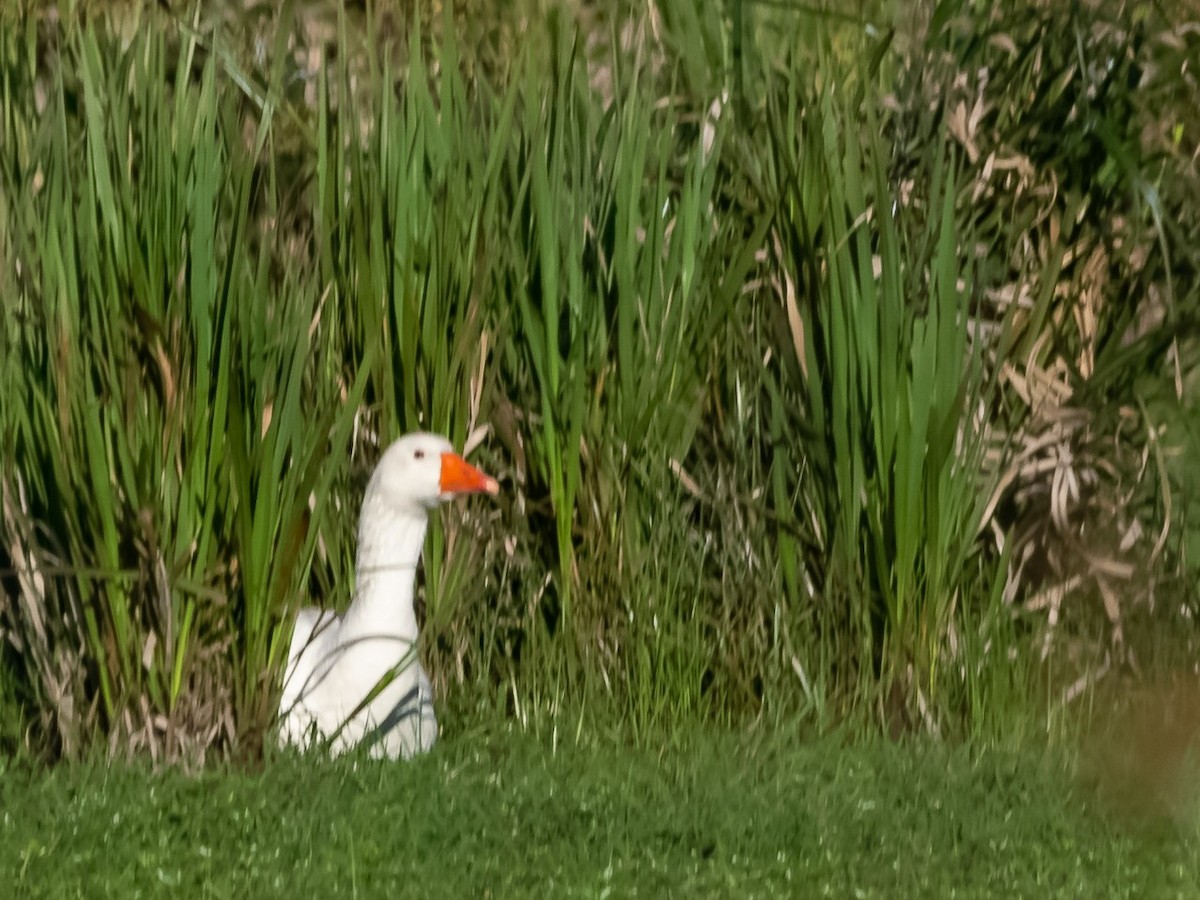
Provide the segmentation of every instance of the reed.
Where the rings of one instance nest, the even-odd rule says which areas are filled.
[[[1059,54],[1007,56],[964,39],[945,10],[870,31],[841,16],[740,4],[721,10],[672,0],[643,11],[587,5],[571,15],[514,3],[486,35],[443,6],[287,4],[261,22],[233,4],[201,14],[135,11],[3,19],[0,29],[0,640],[0,739],[74,757],[95,744],[167,758],[257,754],[269,733],[292,617],[302,603],[346,606],[352,589],[354,523],[366,473],[391,438],[417,427],[446,433],[502,478],[500,504],[451,510],[433,527],[420,586],[426,624],[421,648],[454,734],[500,713],[556,740],[593,728],[645,739],[691,721],[999,733],[1012,715],[1030,723],[1099,670],[1065,666],[1067,685],[1044,676],[1063,599],[1073,584],[1096,591],[1111,638],[1137,606],[1112,603],[1132,558],[1182,598],[1194,567],[1195,489],[1172,453],[1196,374],[1195,344],[1178,338],[1200,304],[1189,273],[1194,216],[1169,198],[1196,188],[1185,161],[1195,122],[1179,111],[1176,143],[1152,164],[1128,129],[1107,118],[1099,146],[1078,133],[1061,156],[1029,157],[1030,183],[995,180],[1006,128],[1031,141],[1046,128],[1085,128],[1053,102],[1029,105],[1028,86],[1100,77]],[[1060,196],[1037,192],[1100,146],[1112,157],[1109,174]],[[995,71],[997,117],[971,120],[957,69]],[[1104,558],[1075,554],[1087,510],[1113,510]],[[1126,341],[1136,318],[1111,300],[1128,282],[1164,317]],[[1078,46],[1143,52],[1132,32],[1102,31]],[[1054,11],[1042,8],[1033,25],[997,19],[1014,33],[1055,38]],[[1182,88],[1152,97],[1164,114],[1185,109]],[[1106,210],[1126,229],[1110,244],[1095,219]]]

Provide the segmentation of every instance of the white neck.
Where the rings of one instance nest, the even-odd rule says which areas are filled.
[[[378,494],[368,489],[360,516],[356,570],[356,597],[343,618],[339,642],[345,644],[360,639],[377,637],[398,638],[415,645],[418,629],[413,602],[416,568],[421,555],[428,522],[427,512],[419,507],[402,512],[388,506]]]

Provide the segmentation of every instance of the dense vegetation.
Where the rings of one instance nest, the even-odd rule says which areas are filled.
[[[451,508],[431,536],[423,576],[424,656],[434,676],[448,734],[500,716],[560,742],[588,733],[651,741],[687,723],[1016,737],[1093,726],[1088,710],[1115,707],[1138,677],[1193,685],[1200,570],[1200,331],[1200,100],[1196,30],[1152,3],[953,2],[863,6],[851,17],[781,4],[583,3],[540,10],[532,0],[480,14],[421,4],[214,6],[201,15],[184,4],[36,7],[0,27],[0,747],[74,758],[97,746],[161,759],[254,758],[269,732],[291,620],[300,603],[347,604],[361,480],[390,438],[415,427],[447,433],[503,482],[502,501]]]

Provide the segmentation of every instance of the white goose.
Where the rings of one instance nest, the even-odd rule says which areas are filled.
[[[431,683],[415,656],[418,628],[413,604],[415,572],[422,550],[430,511],[456,495],[483,492],[496,495],[498,483],[463,460],[444,437],[419,432],[401,437],[385,451],[371,478],[364,497],[359,524],[355,598],[343,617],[314,608],[303,608],[296,618],[280,706],[280,743],[304,747],[326,741],[334,754],[366,742],[373,757],[399,758],[428,750],[437,738]]]

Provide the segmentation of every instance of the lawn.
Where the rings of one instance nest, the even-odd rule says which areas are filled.
[[[1011,752],[953,749],[925,740],[902,744],[698,733],[660,753],[607,745],[549,747],[527,736],[502,731],[445,741],[428,757],[401,765],[347,759],[327,762],[288,757],[269,761],[260,771],[151,772],[139,767],[73,766],[41,771],[15,765],[0,781],[0,870],[20,897],[496,896],[1185,897],[1200,893],[1200,864],[1188,825],[1165,818],[1129,818],[1049,759]]]

